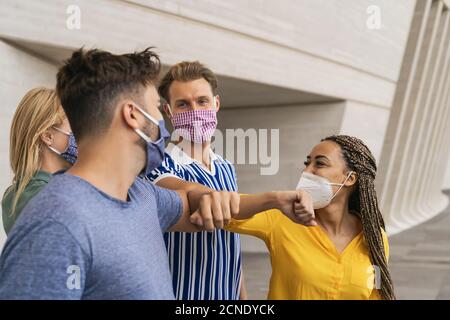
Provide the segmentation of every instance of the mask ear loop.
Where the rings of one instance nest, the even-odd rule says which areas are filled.
[[[172,116],[173,118],[173,115],[170,104],[168,103],[163,104],[165,105],[169,112],[171,118]]]
[[[137,110],[138,110],[143,114],[146,119],[152,122],[156,125],[158,126],[159,124],[159,122],[149,114],[141,107],[136,104],[133,106],[135,106]]]
[[[141,107],[136,104],[134,104],[134,105],[138,111],[139,111],[143,114],[145,118],[153,123],[157,126],[160,133],[161,136],[161,130],[159,126],[159,122],[155,119],[149,114]],[[156,141],[152,141],[150,137],[146,136],[142,130],[137,128],[135,131],[139,136],[147,142],[150,143],[157,143],[162,137]]]
[[[340,186],[336,192],[332,197],[330,200],[330,201],[334,199],[334,198],[344,185],[348,180],[353,172],[354,171],[350,171],[344,182],[341,184],[334,183],[330,183],[330,185],[338,185]]]
[[[70,137],[72,133],[68,132],[66,132],[66,131],[55,126],[50,127],[57,131]],[[58,155],[61,155],[63,152],[58,151],[58,150],[50,145],[47,145],[48,148],[52,151]]]
[[[52,151],[58,155],[61,155],[62,153],[51,146],[47,145],[48,148]]]

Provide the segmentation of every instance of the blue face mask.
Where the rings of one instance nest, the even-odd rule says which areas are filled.
[[[157,121],[140,107],[136,105],[136,108],[143,114],[145,118],[152,122],[159,127],[160,138],[156,141],[152,141],[143,131],[139,129],[135,129],[135,132],[146,142],[147,162],[146,166],[142,173],[147,176],[156,168],[160,166],[164,158],[165,142],[170,136],[170,135],[165,126],[164,120]]]
[[[55,127],[52,128],[68,136],[68,145],[65,151],[61,152],[50,146],[48,146],[50,150],[51,150],[57,154],[62,158],[69,163],[73,165],[76,161],[77,160],[78,152],[77,146],[74,135],[59,128]]]

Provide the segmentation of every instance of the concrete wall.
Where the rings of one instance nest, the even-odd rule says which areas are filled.
[[[445,190],[449,190],[450,188],[450,161],[448,161],[448,162],[444,177],[445,177],[443,183],[443,189]],[[450,136],[447,137],[447,138],[450,143]],[[450,155],[449,158],[450,160]]]
[[[441,1],[424,0],[417,2],[414,16],[391,112],[385,141],[383,147],[378,184],[380,191],[380,203],[387,222],[388,230],[391,234],[396,233],[423,222],[442,212],[448,204],[448,197],[442,192],[449,155],[450,116],[450,12],[447,5]]]
[[[0,36],[23,42],[38,42],[42,45],[71,49],[86,45],[122,52],[153,45],[158,47],[165,63],[170,64],[186,59],[200,59],[221,75],[371,104],[387,107],[391,105],[415,0],[379,0],[269,1],[244,2],[240,1],[190,1],[188,5],[183,1],[124,1],[52,0],[41,2],[3,0],[0,15]],[[65,27],[69,15],[65,12],[70,5],[77,5],[81,12],[81,30],[72,30]],[[367,7],[377,5],[381,13],[381,29],[372,30],[367,27]]]
[[[360,103],[351,101],[346,101],[345,106],[345,111],[340,128],[340,134],[346,134],[358,137],[366,143],[379,163],[380,160],[384,139],[390,113],[390,108],[370,105]]]
[[[12,46],[7,43],[0,41],[0,76],[0,97],[2,97],[2,105],[0,109],[0,189],[2,193],[11,183],[12,175],[9,159],[9,131],[13,115],[18,104],[25,93],[30,89],[37,86],[44,86],[53,87],[55,84],[55,77],[56,67],[52,64]],[[0,227],[0,248],[5,238],[3,227]]]

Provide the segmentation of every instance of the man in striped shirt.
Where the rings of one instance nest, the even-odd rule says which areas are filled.
[[[199,184],[203,185],[206,193],[211,189],[227,191],[237,191],[236,174],[232,164],[213,152],[210,147],[211,139],[217,124],[216,114],[220,106],[219,97],[216,92],[217,88],[217,80],[213,72],[198,62],[181,62],[171,67],[162,80],[158,91],[167,103],[163,107],[180,139],[178,144],[169,144],[162,164],[147,177],[159,186],[171,189],[180,189],[199,188]],[[234,300],[247,298],[242,281],[241,255],[239,235],[220,229],[211,232],[184,233],[180,232],[167,232],[164,237],[169,256],[169,262],[173,278],[174,293],[177,299],[188,300],[192,299],[210,300],[215,299]]]

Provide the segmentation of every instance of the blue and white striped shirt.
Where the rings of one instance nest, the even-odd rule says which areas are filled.
[[[205,231],[193,233],[175,232],[165,233],[164,238],[169,256],[169,263],[173,279],[174,292],[177,299],[188,300],[239,300],[241,273],[241,258],[240,239],[238,234],[219,229],[211,233]],[[166,177],[175,177],[186,181],[199,183],[215,190],[237,191],[235,169],[231,163],[211,151],[211,172],[198,162],[190,157],[174,144],[170,144],[166,149],[165,158],[161,166],[153,171],[148,178],[155,183]]]

